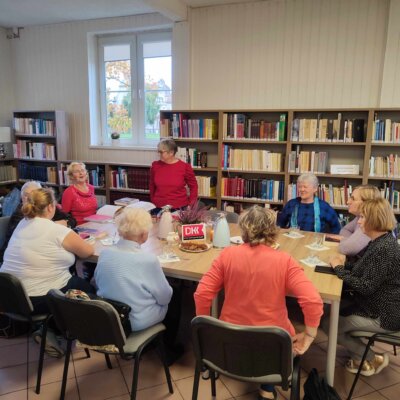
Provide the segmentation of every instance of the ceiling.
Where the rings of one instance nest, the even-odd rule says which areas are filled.
[[[170,18],[174,21],[185,20],[187,7],[201,7],[214,5],[249,2],[257,0],[111,0],[4,0],[0,0],[0,27],[9,28],[23,27],[75,21],[125,16],[149,13],[158,12]]]

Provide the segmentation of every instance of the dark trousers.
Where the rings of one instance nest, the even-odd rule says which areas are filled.
[[[183,282],[179,279],[167,278],[169,283],[173,290],[172,298],[168,306],[168,310],[165,318],[163,322],[166,327],[166,330],[164,334],[164,340],[167,347],[174,348],[179,328],[181,316],[182,296],[182,286]]]

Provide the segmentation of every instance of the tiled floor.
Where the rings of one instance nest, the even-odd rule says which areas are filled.
[[[34,391],[37,369],[38,345],[29,340],[29,360],[27,364],[27,344],[26,337],[12,339],[0,339],[0,400],[39,400],[58,399],[59,395],[64,359],[45,358],[41,392],[38,396]],[[132,374],[132,363],[113,356],[113,370],[107,369],[104,357],[92,351],[89,360],[81,349],[75,349],[70,363],[66,396],[66,400],[100,400],[105,399],[128,400]],[[159,399],[186,400],[191,399],[194,365],[194,357],[192,353],[190,340],[186,339],[185,344],[186,351],[183,357],[170,368],[174,387],[174,395],[169,395],[164,373],[159,361],[154,352],[149,352],[143,356],[139,377],[138,400],[155,400]],[[378,375],[367,378],[362,377],[357,386],[354,398],[360,400],[398,400],[400,391],[400,356],[396,357],[391,353],[389,366]],[[217,382],[217,399],[233,399],[248,400],[257,399],[257,386],[221,377]],[[321,331],[315,343],[302,358],[302,385],[311,368],[316,367],[322,374],[325,369],[327,338]],[[343,366],[346,358],[344,348],[338,348],[335,378],[335,387],[341,397],[345,399],[352,382],[353,375],[347,372]],[[185,312],[181,332],[182,337],[190,338],[188,326],[191,315],[190,298],[184,301],[189,306]],[[201,380],[198,400],[212,399],[209,382]],[[290,393],[278,389],[280,399],[289,399]],[[390,346],[379,350],[391,351]]]

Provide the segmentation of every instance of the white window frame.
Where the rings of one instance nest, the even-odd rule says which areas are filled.
[[[121,138],[119,145],[122,147],[156,147],[158,140],[146,139],[145,134],[145,122],[144,69],[143,46],[144,43],[166,40],[171,41],[172,48],[172,31],[160,31],[158,32],[144,32],[120,35],[106,36],[98,37],[98,56],[100,117],[99,115],[100,124],[99,141],[104,146],[111,145],[111,140],[107,134],[107,115],[106,92],[104,52],[104,47],[108,45],[119,44],[130,44],[131,68],[132,73],[131,78],[131,85],[132,125],[132,139],[127,139]],[[137,73],[133,73],[136,69]]]

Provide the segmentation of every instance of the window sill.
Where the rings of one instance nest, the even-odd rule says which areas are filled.
[[[144,146],[137,145],[127,146],[121,145],[117,146],[107,145],[91,145],[90,144],[89,149],[98,150],[121,150],[138,151],[136,150],[145,151],[157,151],[157,147],[150,147],[150,145],[142,145]]]

